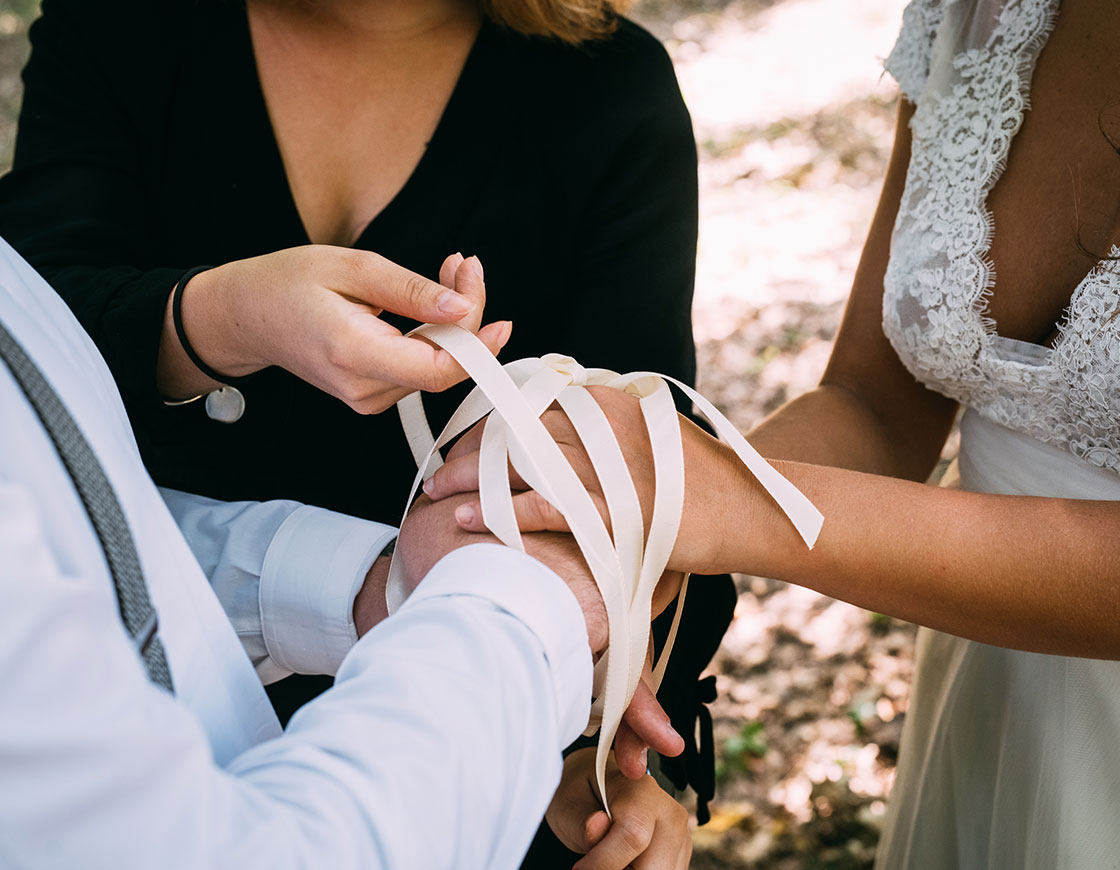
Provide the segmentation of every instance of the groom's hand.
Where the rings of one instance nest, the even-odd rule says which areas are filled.
[[[405,579],[410,589],[414,589],[441,558],[453,550],[466,545],[485,542],[500,543],[493,535],[468,532],[461,528],[455,520],[455,508],[470,499],[477,499],[477,494],[465,493],[434,502],[423,495],[417,500],[401,527],[395,558],[401,560]],[[570,535],[555,533],[534,533],[523,536],[526,552],[555,572],[566,583],[579,604],[584,616],[592,653],[600,653],[606,648],[608,631],[605,606],[597,586],[574,540]]]
[[[547,566],[563,579],[575,597],[583,613],[592,653],[597,655],[605,650],[608,644],[608,625],[606,609],[599,589],[574,539],[569,534],[553,533],[536,533],[523,535],[526,552]]]
[[[385,592],[390,563],[390,556],[379,556],[369,570],[362,587],[357,594],[353,608],[354,621],[358,636],[362,636],[374,626],[388,616],[388,612]]]

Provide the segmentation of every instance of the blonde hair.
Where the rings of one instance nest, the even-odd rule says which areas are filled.
[[[540,36],[558,39],[572,45],[609,36],[617,27],[617,17],[629,9],[634,0],[474,0],[483,14],[495,23],[527,36]],[[273,5],[314,9],[317,0],[264,0]]]
[[[494,21],[524,35],[551,37],[573,44],[607,36],[615,29],[618,15],[623,13],[630,5],[630,0],[478,0],[482,12]]]

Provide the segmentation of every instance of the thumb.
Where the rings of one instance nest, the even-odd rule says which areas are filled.
[[[475,308],[459,322],[459,325],[476,332],[481,325],[482,317],[486,299],[483,268],[478,256],[471,256],[458,265],[454,274],[453,289],[465,299],[474,304]]]
[[[595,815],[605,815],[588,788],[586,796],[573,797],[570,793],[562,798],[558,795],[548,809],[545,816],[547,822],[554,835],[568,850],[584,854],[606,833],[607,824],[601,834],[593,823]]]
[[[443,286],[449,288],[454,288],[455,277],[455,273],[459,266],[463,263],[464,259],[463,255],[458,252],[447,257],[441,266],[439,274],[439,283]]]
[[[458,321],[480,308],[479,301],[459,290],[468,288],[463,281],[456,280],[456,288],[445,287],[371,252],[354,251],[334,289],[374,308],[381,309],[422,322],[442,323]],[[472,293],[481,297],[481,276],[477,288],[469,287]],[[463,272],[465,261],[456,272]]]
[[[610,828],[611,822],[606,812],[601,809],[587,817],[584,825],[583,846],[582,852],[588,852],[603,839]]]
[[[624,714],[624,720],[638,739],[638,745],[648,746],[663,755],[671,757],[681,754],[685,747],[684,739],[672,728],[670,719],[643,678],[639,683],[630,704]],[[639,773],[634,764],[627,764],[626,776],[636,778]]]

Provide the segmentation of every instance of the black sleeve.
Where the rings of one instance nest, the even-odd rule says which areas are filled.
[[[575,249],[567,253],[574,266],[574,281],[582,298],[595,301],[587,316],[571,323],[569,328],[582,334],[578,344],[596,348],[595,364],[623,371],[645,369],[664,372],[692,384],[695,376],[695,352],[690,321],[697,246],[697,154],[690,118],[684,104],[669,57],[654,39],[641,31],[643,63],[633,64],[620,89],[618,113],[631,119],[601,170],[581,212],[576,215]],[[626,80],[641,72],[641,81]]]
[[[147,58],[134,47],[158,41],[158,32],[142,32],[154,19],[158,2],[93,4],[86,0],[44,0],[42,16],[31,27],[32,54],[23,74],[25,89],[12,171],[0,179],[0,232],[63,297],[101,350],[123,394],[154,403],[156,362],[166,299],[183,266],[157,268],[148,261],[150,222],[139,155],[142,140],[137,127],[142,114],[122,89],[128,82],[157,74],[153,68],[138,68]]]

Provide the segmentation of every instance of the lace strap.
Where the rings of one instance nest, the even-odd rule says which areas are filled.
[[[930,71],[930,63],[933,43],[943,16],[944,6],[942,0],[911,0],[904,10],[900,32],[894,47],[884,62],[884,70],[896,80],[904,97],[912,103],[916,103],[923,90]]]

